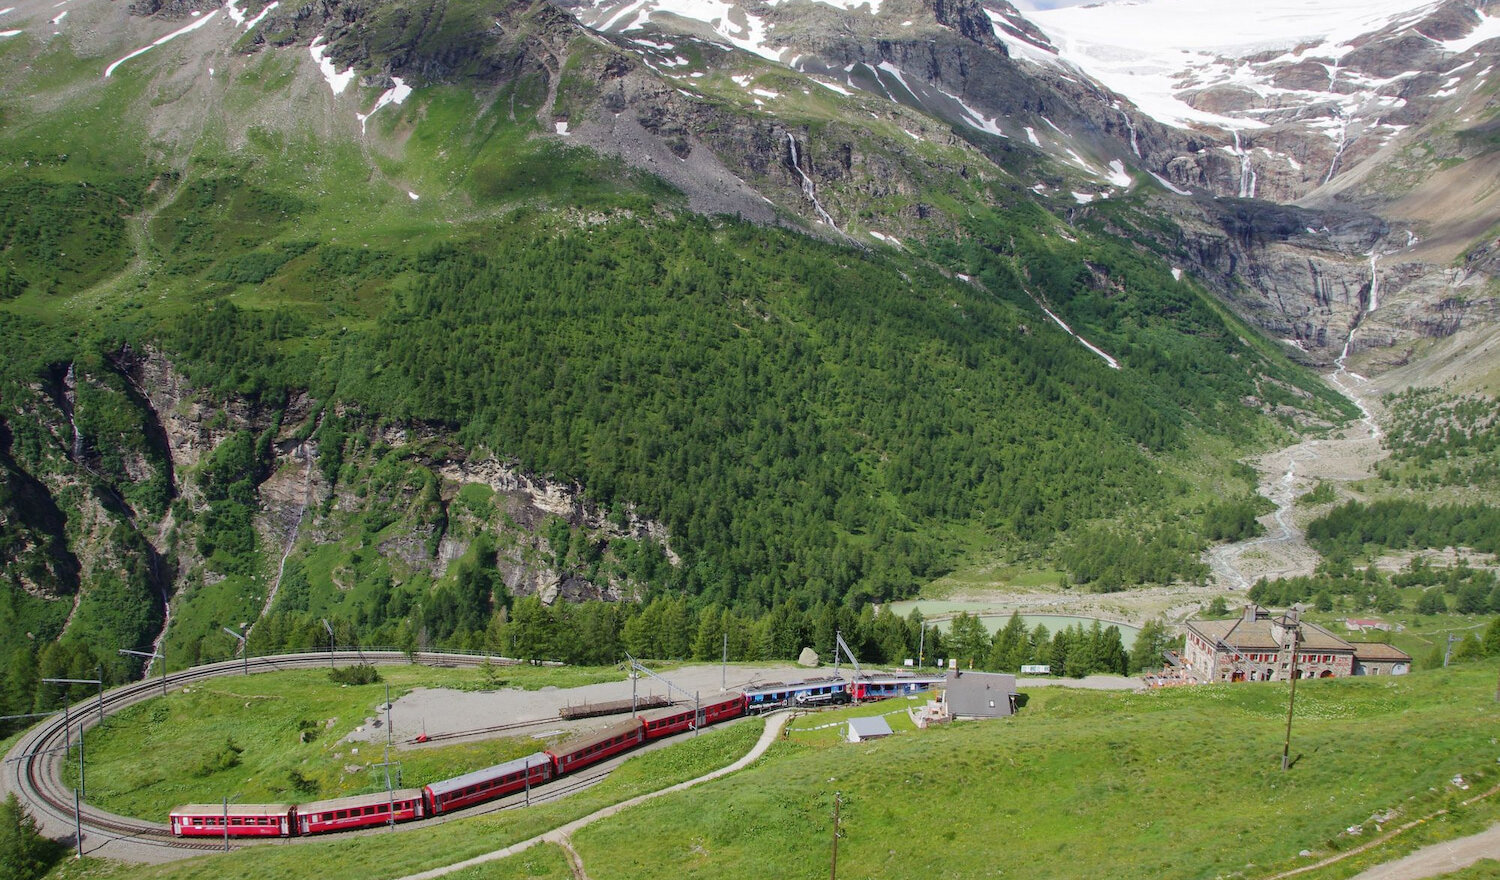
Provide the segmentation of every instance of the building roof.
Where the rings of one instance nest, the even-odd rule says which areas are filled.
[[[1191,620],[1186,625],[1214,646],[1226,645],[1237,651],[1279,651],[1283,646],[1277,639],[1276,632],[1288,624],[1288,617],[1273,618],[1265,612],[1257,610],[1252,620],[1250,612],[1231,620]],[[1352,652],[1354,645],[1320,626],[1306,621],[1299,621],[1301,634],[1298,640],[1299,649],[1309,651]]]
[[[1405,652],[1390,645],[1376,642],[1372,643],[1358,642],[1352,644],[1355,650],[1355,658],[1362,662],[1411,662],[1411,656]]]
[[[893,731],[885,719],[878,716],[852,718],[848,720],[850,740],[860,740],[893,735]]]
[[[945,700],[952,716],[993,717],[1011,714],[1010,697],[1017,693],[1016,678],[1013,674],[990,673],[954,670],[947,676]]]

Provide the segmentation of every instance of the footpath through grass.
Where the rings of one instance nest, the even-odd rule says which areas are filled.
[[[1471,668],[1408,676],[1298,683],[1291,772],[1279,769],[1287,695],[1286,685],[1228,685],[1135,694],[1038,689],[1021,715],[1008,721],[960,724],[853,746],[822,733],[796,734],[743,774],[650,804],[579,832],[575,841],[591,876],[616,878],[825,877],[829,869],[833,793],[842,794],[839,874],[846,877],[1202,878],[1267,876],[1357,845],[1377,833],[1373,816],[1395,824],[1449,805],[1495,784],[1497,755],[1494,670]],[[1486,823],[1487,803],[1459,813]],[[1461,792],[1450,781],[1458,774],[1471,788]]]

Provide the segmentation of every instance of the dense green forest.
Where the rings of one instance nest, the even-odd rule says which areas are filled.
[[[1341,556],[1357,555],[1368,550],[1395,550],[1458,547],[1482,553],[1500,553],[1500,510],[1487,504],[1432,504],[1410,499],[1389,499],[1367,503],[1349,501],[1307,524],[1307,540],[1324,555]]]
[[[1500,422],[1493,401],[1478,395],[1455,395],[1432,388],[1410,388],[1385,400],[1388,415],[1384,441],[1391,452],[1390,460],[1380,466],[1381,477],[1394,485],[1428,490],[1444,487],[1491,490],[1500,482],[1500,458],[1495,455],[1500,446]]]

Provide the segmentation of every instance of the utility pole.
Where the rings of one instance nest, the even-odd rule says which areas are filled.
[[[162,695],[166,696],[167,691],[166,676],[166,666],[164,654],[152,652],[144,652],[126,649],[118,649],[118,653],[158,659],[161,661],[161,679]]]
[[[723,635],[723,643],[721,665],[721,692],[727,691],[727,627]],[[1500,699],[1500,690],[1497,690],[1497,699]]]
[[[83,855],[81,823],[81,795],[86,786],[84,741],[82,724],[80,724],[79,739],[79,784],[74,790],[75,831],[77,847],[77,858],[81,859]],[[41,682],[63,684],[95,684],[100,686],[99,710],[101,723],[103,719],[102,702],[102,679],[92,680],[53,678],[42,678]],[[65,756],[71,749],[71,721],[69,699],[65,689],[64,694],[64,708]]]
[[[74,789],[75,834],[77,850],[77,858],[81,860],[83,856],[81,825],[81,795],[80,790],[84,784],[82,776],[83,766],[82,732],[80,732],[80,779],[79,786]],[[71,751],[71,743],[69,707],[65,697],[64,713],[65,743],[65,758],[67,751]]]
[[[1294,618],[1289,628],[1291,638],[1291,651],[1290,684],[1287,720],[1282,761],[1282,767],[1283,773],[1289,769],[1289,751],[1296,683],[1298,676],[1298,637],[1300,633],[1300,626]]]
[[[838,841],[841,835],[840,822],[841,792],[836,791],[834,801],[833,829],[831,857],[830,880],[836,880],[837,874],[837,863]]]
[[[330,669],[335,669],[334,650],[334,631],[330,624],[326,618],[322,618],[322,624],[330,637]]]
[[[394,799],[390,771],[390,750],[392,742],[391,715],[391,708],[388,683],[385,683],[385,701],[387,740],[383,765],[384,766],[388,795],[388,825],[393,831],[395,822],[394,811]]]

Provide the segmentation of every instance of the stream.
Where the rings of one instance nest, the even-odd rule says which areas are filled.
[[[1260,519],[1268,533],[1257,538],[1209,548],[1204,558],[1219,589],[1246,590],[1258,579],[1311,575],[1321,556],[1309,546],[1294,514],[1295,500],[1320,482],[1347,483],[1371,477],[1376,463],[1387,455],[1372,401],[1379,395],[1366,378],[1347,369],[1347,361],[1363,318],[1379,306],[1378,250],[1369,253],[1371,280],[1364,306],[1349,331],[1333,371],[1323,377],[1328,384],[1356,405],[1362,418],[1328,438],[1306,439],[1279,450],[1245,460],[1260,473],[1258,492],[1276,504],[1276,510]]]

